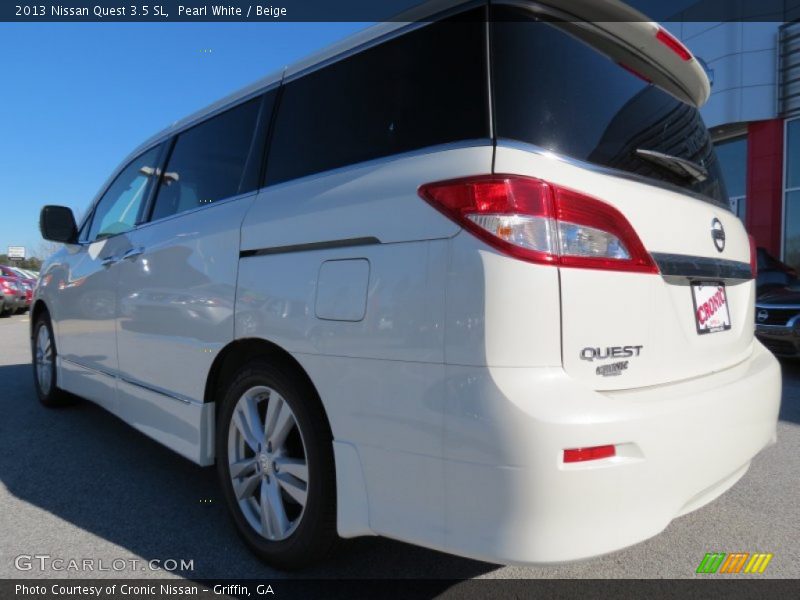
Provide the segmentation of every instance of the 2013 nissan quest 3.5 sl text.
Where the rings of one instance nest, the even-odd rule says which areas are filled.
[[[743,475],[754,456],[774,440],[781,388],[778,362],[754,337],[753,245],[739,220],[728,210],[717,158],[697,108],[710,94],[702,66],[670,33],[619,2],[544,1],[469,3],[418,21],[380,24],[189,117],[141,145],[112,175],[79,225],[66,207],[45,206],[41,218],[43,237],[66,244],[43,269],[31,316],[36,389],[44,405],[56,406],[74,395],[86,397],[195,463],[215,466],[236,528],[249,546],[272,564],[289,569],[322,557],[338,536],[382,535],[469,557],[504,563],[541,563],[579,559],[626,547],[658,533],[673,519],[717,498]]]

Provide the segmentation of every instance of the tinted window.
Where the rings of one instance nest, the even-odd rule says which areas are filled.
[[[800,119],[787,121],[785,146],[786,150],[785,171],[784,204],[785,211],[783,245],[783,259],[787,264],[796,269],[800,269]]]
[[[257,98],[210,119],[178,135],[160,184],[151,220],[159,219],[255,189],[257,185],[256,178],[246,176],[246,172],[253,172],[248,168],[248,159],[254,136],[261,98]]]
[[[727,190],[731,197],[746,196],[747,151],[747,137],[737,138],[737,139],[718,142],[715,146],[716,153],[723,173]]]
[[[90,241],[130,231],[141,219],[141,214],[157,173],[160,146],[150,150],[133,160],[116,178],[96,206],[86,240]]]
[[[800,270],[800,190],[795,190],[791,191],[787,191],[785,195],[784,241],[784,261],[793,268]]]
[[[719,142],[714,145],[716,153],[724,179],[726,188],[730,198],[731,210],[744,222],[746,218],[746,197],[747,151],[747,137],[742,137],[736,139]]]
[[[309,74],[284,86],[270,148],[267,182],[274,183],[358,162],[446,142],[488,137],[488,92],[486,82],[484,22],[473,21],[443,22],[430,24]]]
[[[573,37],[558,25],[529,19],[518,8],[498,7],[492,27],[492,58],[497,136],[524,141],[557,153],[666,182],[702,194],[727,208],[727,196],[710,136],[696,108],[682,102],[660,88],[641,79],[585,43]],[[650,150],[683,158],[704,166],[710,175],[702,182],[684,173],[674,165],[658,164],[641,156],[637,149]]]
[[[795,119],[787,121],[786,130],[786,188],[796,188],[800,187],[800,119]]]

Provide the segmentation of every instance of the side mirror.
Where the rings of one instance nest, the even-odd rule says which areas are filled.
[[[47,205],[43,207],[41,211],[39,224],[42,237],[46,240],[69,244],[77,242],[77,228],[74,216],[70,208],[62,206]]]

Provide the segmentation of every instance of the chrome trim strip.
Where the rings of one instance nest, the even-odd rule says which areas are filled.
[[[381,244],[380,240],[375,237],[360,237],[299,244],[269,247],[254,249],[240,251],[240,258],[247,258],[257,256],[309,251],[325,249],[331,249]]]
[[[165,391],[165,390],[138,382],[104,370],[86,366],[75,361],[59,356],[60,360],[71,364],[78,368],[99,374],[152,392],[171,399],[179,401],[185,404],[202,405],[203,403],[181,395]]]
[[[90,367],[77,362],[59,355],[58,357],[61,361],[69,363],[74,366],[98,374],[106,376],[110,378],[117,378],[114,374],[94,367]]]
[[[737,261],[667,253],[651,253],[662,275],[668,277],[703,278],[703,279],[747,281],[753,279],[750,264]]]
[[[157,394],[182,403],[187,404],[200,406],[205,403],[194,400],[182,395],[166,391],[162,389],[152,386],[120,376],[116,376],[118,380],[131,385]]]
[[[530,143],[508,138],[498,138],[495,146],[525,151],[563,162],[567,164],[598,173],[612,176],[663,189],[675,193],[694,198],[712,205],[730,213],[730,206],[719,202],[712,198],[682,187],[659,180],[621,170],[592,163],[560,154]]]

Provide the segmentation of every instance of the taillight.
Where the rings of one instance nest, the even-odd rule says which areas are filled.
[[[665,29],[661,28],[657,30],[656,39],[666,46],[676,54],[684,61],[689,61],[692,57],[691,53],[681,42]]]
[[[646,273],[658,273],[657,267],[627,219],[615,208],[594,198],[538,179],[513,175],[485,175],[422,185],[419,190],[419,195],[438,210],[487,243],[511,256],[532,262],[560,266]]]
[[[750,247],[750,264],[752,276],[755,279],[757,276],[757,248],[755,239],[753,235],[748,234],[749,243]]]

